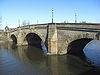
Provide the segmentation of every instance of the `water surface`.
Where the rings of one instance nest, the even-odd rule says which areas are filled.
[[[92,65],[98,68],[99,70],[100,68],[100,41],[98,40],[94,40],[90,41],[86,46],[85,45],[84,52],[87,58],[87,61]]]
[[[15,44],[11,43],[3,43],[1,44],[0,45],[0,75],[84,75],[84,73],[86,74],[90,73],[87,71],[91,71],[93,68],[85,62],[83,61],[78,57],[70,55],[61,55],[63,56],[56,55],[48,56],[44,54],[43,50],[40,49],[33,46],[16,46]]]

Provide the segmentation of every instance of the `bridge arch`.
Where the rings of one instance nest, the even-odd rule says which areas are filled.
[[[25,37],[26,42],[27,40],[28,45],[33,45],[33,46],[41,48],[41,45],[43,42],[41,38],[38,34],[34,33],[28,33]]]
[[[87,43],[88,43],[92,40],[94,39],[90,38],[80,38],[82,39],[77,39],[69,43],[67,50],[67,54],[71,54],[77,56],[79,56],[81,58],[85,57],[84,56],[83,50]]]
[[[17,38],[13,33],[11,36],[12,41],[16,44],[17,44]]]
[[[99,31],[96,35],[97,40],[100,40],[99,37],[100,39],[100,33]]]

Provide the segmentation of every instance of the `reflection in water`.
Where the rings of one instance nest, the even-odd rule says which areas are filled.
[[[46,55],[48,50],[47,49],[45,45],[42,45],[42,50],[43,48],[44,55]]]
[[[92,69],[93,68],[88,65],[88,64],[84,62],[79,58],[75,56],[70,55],[56,56],[48,56],[44,55],[43,50],[40,49],[32,46],[18,46],[18,47],[15,45],[11,43],[5,44],[0,44],[0,75],[76,75],[81,74],[88,71]]]
[[[87,58],[87,59],[89,62],[90,63],[94,66],[95,66],[100,69],[100,41],[98,40],[93,40],[87,44],[84,49],[84,52]]]

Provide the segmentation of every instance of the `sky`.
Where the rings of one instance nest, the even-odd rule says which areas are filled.
[[[89,23],[100,23],[100,0],[0,0],[0,15],[2,18],[2,24],[1,28],[4,28],[6,25],[11,28],[16,27],[18,27],[20,22],[20,25],[23,25],[23,21],[30,22],[30,24],[37,24],[37,22],[41,24],[42,23],[48,23],[52,22],[51,17],[52,19],[52,8],[54,11],[54,22],[60,22],[60,23],[65,21],[67,22],[74,23],[75,19],[75,13],[77,13],[77,20],[79,23],[83,21],[85,21]]]

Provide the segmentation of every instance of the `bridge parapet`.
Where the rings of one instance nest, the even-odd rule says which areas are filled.
[[[9,29],[7,33],[9,34],[7,36],[8,40],[11,40],[11,35],[15,35],[15,36],[17,39],[17,44],[20,45],[26,45],[28,44],[26,38],[27,35],[31,33],[35,33],[36,34],[41,38],[43,43],[45,43],[46,41],[48,49],[48,54],[66,54],[67,52],[68,45],[73,41],[78,39],[85,38],[97,39],[100,40],[100,24],[84,23],[49,23],[47,24],[39,24],[24,26],[18,27],[14,29],[10,30]]]

